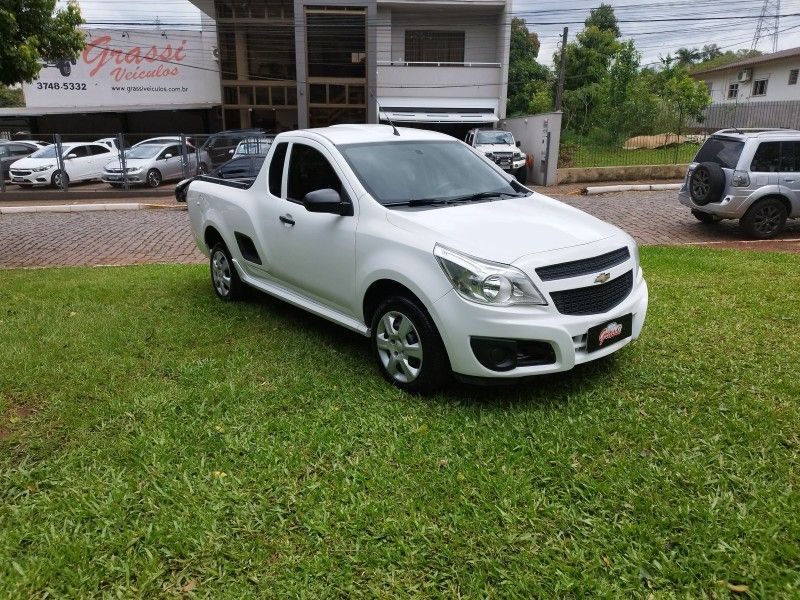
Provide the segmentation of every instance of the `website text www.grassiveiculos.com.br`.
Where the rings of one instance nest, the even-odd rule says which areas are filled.
[[[170,87],[162,86],[112,86],[111,90],[115,92],[134,93],[144,92],[167,93],[178,93],[176,92],[184,93],[188,92],[188,87],[184,86],[174,86]]]

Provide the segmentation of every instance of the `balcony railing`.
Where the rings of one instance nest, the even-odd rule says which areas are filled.
[[[500,68],[502,63],[488,62],[431,62],[409,61],[377,61],[377,66],[384,66],[413,67],[417,66],[422,67],[479,67]]]

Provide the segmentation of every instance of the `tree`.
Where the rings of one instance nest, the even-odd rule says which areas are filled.
[[[0,86],[0,107],[21,107],[25,105],[22,90],[21,88],[10,88],[6,86]]]
[[[591,9],[590,14],[585,21],[585,26],[587,29],[592,26],[596,27],[602,31],[607,31],[613,33],[614,37],[618,38],[621,33],[619,28],[617,19],[612,6],[609,4],[601,3],[597,8]]]
[[[689,48],[683,47],[676,50],[675,57],[677,65],[683,67],[687,67],[701,60],[703,56],[702,52],[696,48]]]
[[[744,59],[763,55],[759,50],[742,49],[735,51],[728,50],[723,53],[717,48],[715,53],[712,49],[712,53],[704,57],[702,62],[697,63],[691,67],[692,71],[709,69],[724,66]],[[707,56],[714,56],[710,58]]]
[[[524,20],[519,18],[513,18],[511,25],[511,42],[509,60],[507,100],[507,111],[508,115],[530,114],[552,110],[552,100],[550,91],[552,75],[549,69],[536,61],[539,49],[539,41],[536,33],[530,32]]]
[[[612,58],[619,48],[619,42],[612,32],[607,30],[602,30],[593,25],[585,29],[576,36],[576,41],[566,45],[565,90],[574,90],[584,86],[600,82],[606,75]],[[558,64],[558,56],[557,53],[554,57],[554,64]]]
[[[85,45],[84,36],[78,28],[83,20],[76,0],[70,0],[65,8],[56,11],[56,0],[0,0],[0,84],[9,85],[31,81],[38,75],[43,63],[76,58]]]
[[[712,43],[703,46],[702,51],[701,61],[705,61],[712,60],[723,54],[722,51],[716,43]]]

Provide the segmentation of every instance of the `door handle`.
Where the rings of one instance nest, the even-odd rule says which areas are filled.
[[[290,214],[286,213],[288,214],[279,216],[279,220],[285,225],[289,227],[295,226],[295,222]]]

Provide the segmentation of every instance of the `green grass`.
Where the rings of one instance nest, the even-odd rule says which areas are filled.
[[[690,163],[700,147],[696,144],[682,144],[676,147],[649,149],[626,150],[620,147],[615,147],[577,142],[572,153],[572,167],[595,167],[645,165],[683,164]]]
[[[646,248],[642,256],[651,291],[651,310],[641,339],[610,360],[512,388],[458,388],[435,398],[410,397],[385,384],[373,368],[364,339],[268,298],[227,306],[214,299],[204,267],[176,266],[0,271],[0,594],[1,598],[194,595],[201,597],[323,597],[724,598],[732,594],[727,585],[747,585],[753,598],[800,598],[800,256],[691,249]]]

